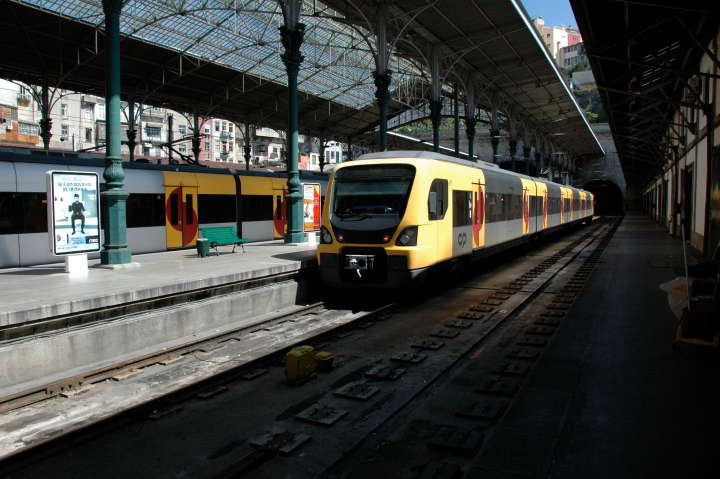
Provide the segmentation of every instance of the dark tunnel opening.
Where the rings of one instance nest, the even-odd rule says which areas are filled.
[[[618,186],[613,182],[605,180],[592,180],[583,186],[583,189],[591,192],[595,197],[595,215],[602,216],[615,216],[624,214],[624,195]]]

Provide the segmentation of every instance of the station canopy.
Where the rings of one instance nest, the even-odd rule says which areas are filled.
[[[330,138],[347,138],[373,129],[379,124],[373,75],[377,50],[374,17],[379,4],[388,4],[387,31],[391,47],[392,95],[388,113],[392,116],[426,101],[430,92],[429,53],[434,47],[443,49],[443,94],[447,96],[454,85],[461,84],[460,95],[464,97],[464,85],[473,84],[478,105],[486,110],[498,105],[502,111],[525,122],[532,131],[552,139],[557,148],[577,157],[601,155],[603,151],[524,10],[515,0],[487,0],[482,2],[461,0],[425,1],[398,0],[390,2],[332,0],[303,2],[300,21],[307,26],[302,51],[304,58],[299,75],[301,133]],[[284,21],[279,2],[270,0],[128,0],[123,3],[121,19],[122,89],[125,100],[279,129],[287,127],[287,78],[281,55],[283,48],[278,29]],[[0,77],[104,96],[104,15],[101,0],[7,0],[0,3],[0,18],[6,46],[0,52]]]
[[[720,77],[717,73],[704,73],[699,70],[701,56],[709,53],[715,64],[715,72],[720,66],[716,53],[709,52],[708,45],[717,32],[720,21],[720,9],[717,2],[701,0],[668,0],[661,2],[653,0],[615,1],[570,0],[575,14],[608,117],[613,136],[626,178],[641,185],[658,173],[666,162],[671,139],[687,145],[687,128],[696,128],[697,116],[703,110],[705,82],[716,82]],[[691,118],[686,117],[677,125],[674,116],[682,106]]]

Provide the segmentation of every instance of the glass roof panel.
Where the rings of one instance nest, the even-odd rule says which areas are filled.
[[[160,46],[222,64],[239,71],[250,73],[281,84],[287,85],[285,68],[280,56],[283,51],[278,27],[283,24],[282,13],[277,0],[125,0],[121,17],[121,29],[122,33]],[[326,7],[315,1],[309,1],[304,4],[301,22],[307,24],[305,38],[301,51],[305,58],[299,74],[299,90],[355,108],[363,108],[373,103],[375,88],[371,72],[374,68],[374,61],[369,45],[352,29],[340,23],[312,15],[312,11],[323,11]],[[101,0],[15,0],[74,19],[102,27],[104,17]],[[415,69],[410,62],[397,59],[393,61],[393,83],[399,83],[405,76],[415,74]]]

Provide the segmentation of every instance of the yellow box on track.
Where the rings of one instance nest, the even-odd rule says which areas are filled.
[[[314,347],[308,345],[295,347],[286,354],[286,374],[287,380],[291,383],[298,383],[310,378],[314,375],[317,366]]]

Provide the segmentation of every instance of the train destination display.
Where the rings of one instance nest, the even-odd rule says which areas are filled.
[[[48,227],[51,253],[57,255],[75,254],[100,251],[100,244],[99,180],[97,173],[87,172],[65,171],[47,171]]]

